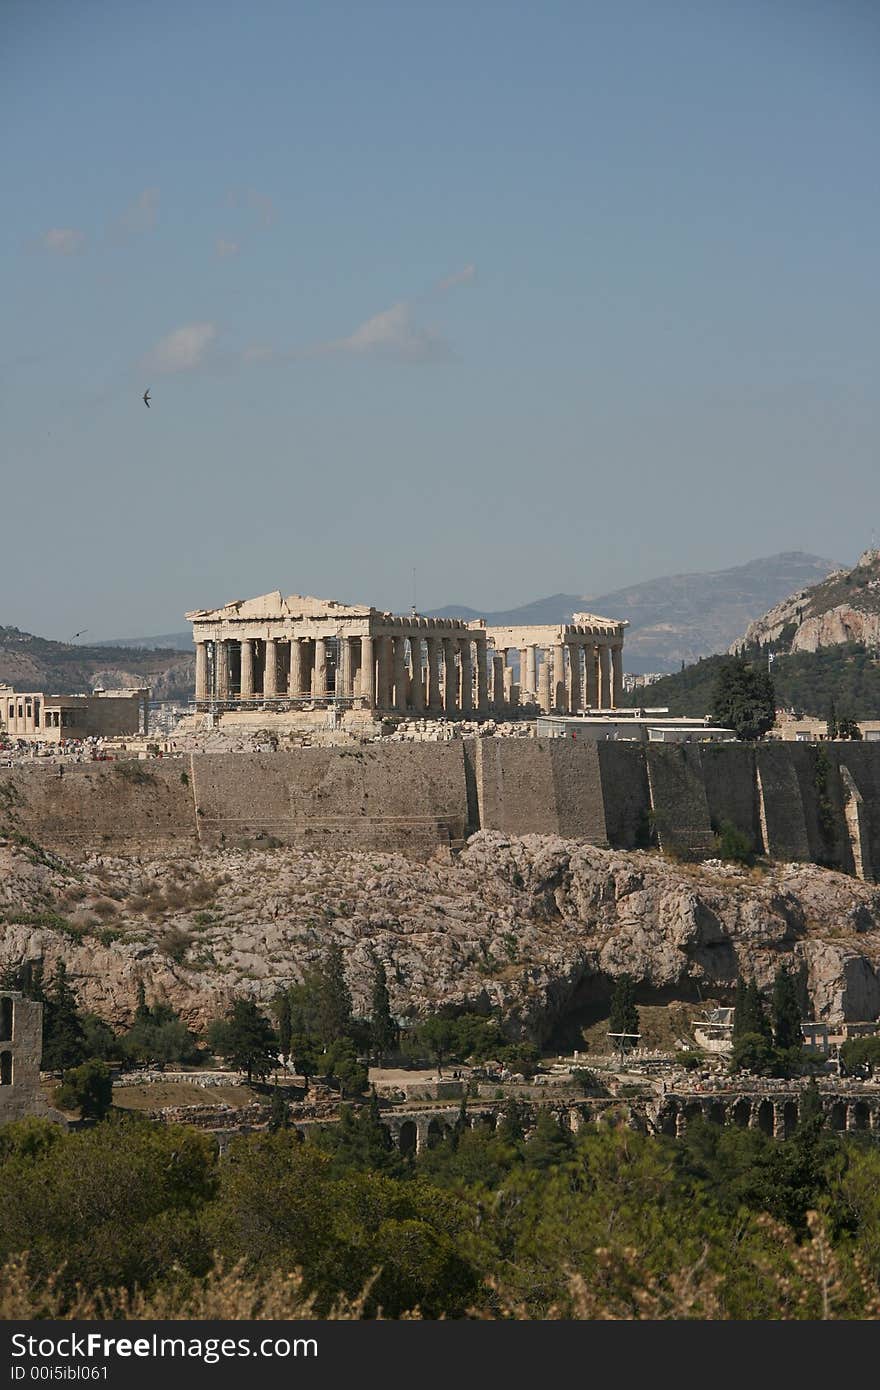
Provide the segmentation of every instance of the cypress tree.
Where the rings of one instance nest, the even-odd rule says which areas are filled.
[[[795,979],[783,965],[775,973],[772,1001],[774,1043],[777,1048],[787,1050],[802,1047],[801,1013]]]
[[[286,1060],[290,1054],[293,1029],[292,1022],[292,1012],[289,992],[283,991],[275,1001],[275,1010],[278,1030],[279,1050],[281,1057]]]
[[[616,980],[612,994],[609,1025],[609,1032],[619,1034],[625,1033],[636,1034],[640,1033],[640,1023],[638,1010],[635,1001],[635,987],[630,975],[623,974]]]
[[[352,998],[345,979],[342,950],[338,944],[333,944],[328,949],[323,960],[317,983],[316,1014],[316,1032],[322,1043],[326,1045],[346,1035],[351,1025],[352,1015]]]
[[[395,1051],[399,1043],[399,1028],[391,1014],[386,971],[383,962],[374,958],[374,973],[370,1017],[370,1042],[380,1062],[384,1054]]]
[[[66,1070],[84,1061],[86,1056],[85,1033],[77,1006],[76,997],[67,980],[66,966],[63,960],[59,960],[49,986],[44,1004],[43,1025],[43,1065],[46,1070]]]

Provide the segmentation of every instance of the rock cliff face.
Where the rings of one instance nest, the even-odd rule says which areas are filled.
[[[782,865],[761,874],[713,862],[698,867],[676,865],[656,853],[609,851],[555,837],[512,838],[484,831],[472,838],[458,858],[421,863],[390,854],[220,850],[155,860],[94,856],[76,865],[7,841],[0,847],[0,966],[43,957],[48,970],[63,956],[82,1004],[119,1027],[130,1022],[141,980],[150,996],[169,1000],[193,1026],[202,1026],[241,994],[267,1003],[336,940],[343,948],[356,1011],[367,1012],[374,954],[386,962],[393,1010],[402,1016],[425,1015],[443,1006],[501,1006],[515,1031],[545,1041],[572,1012],[607,1000],[614,977],[626,971],[637,979],[645,1002],[726,994],[740,970],[768,987],[780,960],[798,966],[809,989],[814,1017],[830,1020],[875,1018],[880,1012],[880,889],[809,865]]]
[[[743,645],[781,641],[785,649],[794,652],[814,652],[821,648],[852,642],[860,643],[873,650],[880,650],[880,551],[870,550],[865,552],[852,570],[836,570],[821,583],[798,591],[771,609],[761,618],[750,624],[743,635],[730,649],[736,651]]]

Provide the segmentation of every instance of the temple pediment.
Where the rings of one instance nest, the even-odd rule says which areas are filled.
[[[369,606],[345,604],[336,600],[293,594],[283,598],[280,589],[251,599],[232,601],[214,610],[196,610],[186,613],[188,621],[228,621],[238,619],[264,621],[303,618],[368,618],[373,610]]]

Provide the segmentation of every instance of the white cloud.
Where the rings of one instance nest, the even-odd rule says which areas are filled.
[[[324,350],[363,356],[373,356],[408,362],[423,362],[445,360],[450,356],[449,347],[433,329],[421,327],[413,322],[411,307],[407,302],[400,302],[368,319],[346,338],[327,344]]]
[[[183,325],[167,335],[157,343],[146,359],[146,364],[159,372],[172,373],[194,369],[201,365],[205,354],[218,332],[216,325],[211,323],[192,323]]]
[[[142,190],[111,226],[109,233],[110,241],[117,245],[124,245],[136,236],[153,231],[157,225],[160,197],[160,190],[156,187],[149,187]]]
[[[232,257],[238,254],[240,250],[240,243],[222,238],[218,238],[215,244],[215,251],[217,258],[222,259]]]
[[[233,189],[228,192],[226,201],[228,206],[239,208],[247,208],[257,213],[263,227],[269,227],[276,219],[276,210],[273,200],[267,195],[262,194],[252,189]]]
[[[51,228],[40,239],[41,245],[48,253],[69,256],[77,253],[84,248],[86,238],[82,231],[71,228]]]
[[[242,351],[242,361],[246,363],[263,363],[271,361],[277,356],[275,350],[271,345],[263,344],[251,344]]]
[[[132,233],[144,232],[153,230],[157,223],[160,194],[160,190],[156,187],[151,187],[143,190],[122,215],[121,224],[124,229]]]
[[[443,292],[455,287],[469,283],[473,280],[476,274],[476,266],[472,263],[468,263],[461,270],[450,275],[439,281],[436,287],[438,291]]]

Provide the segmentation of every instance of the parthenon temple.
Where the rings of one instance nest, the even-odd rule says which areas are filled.
[[[478,718],[616,708],[622,701],[624,623],[581,612],[563,625],[491,627],[483,620],[398,616],[369,607],[276,592],[189,613],[196,649],[196,708],[219,712],[251,708],[290,710],[334,705],[371,714],[415,717]]]

